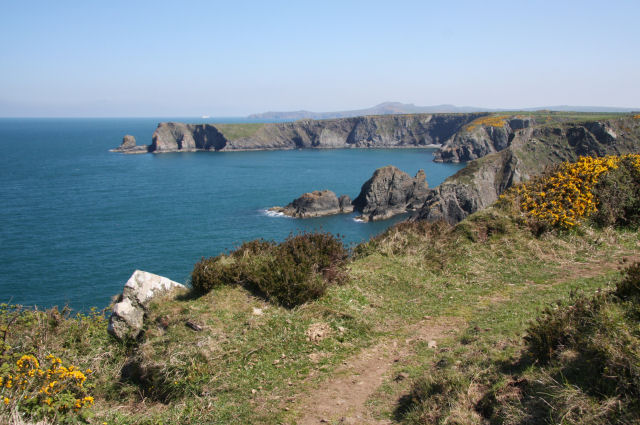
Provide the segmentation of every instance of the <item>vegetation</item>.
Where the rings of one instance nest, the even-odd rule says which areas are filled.
[[[640,155],[631,155],[622,156],[590,157],[582,157],[575,163],[562,163],[552,171],[523,184],[514,187],[500,198],[512,200],[527,216],[532,226],[542,230],[554,227],[567,229],[578,225],[583,218],[593,216],[594,221],[601,225],[638,224],[640,184]]]
[[[215,124],[215,126],[223,135],[229,141],[243,138],[247,138],[252,136],[258,132],[266,124],[260,123],[238,123],[236,124]]]
[[[215,258],[203,259],[195,265],[191,280],[194,290],[205,293],[218,286],[241,284],[273,301],[290,308],[318,298],[323,295],[329,285],[343,282],[346,277],[343,268],[348,253],[339,239],[328,233],[304,233],[297,235],[291,235],[281,244],[262,241],[254,241],[246,243],[229,255],[221,255]]]
[[[635,423],[639,421],[640,355],[640,265],[634,264],[640,256],[640,234],[632,228],[637,212],[634,181],[637,161],[626,156],[588,183],[595,210],[571,227],[532,235],[528,213],[510,197],[454,226],[443,223],[405,222],[356,247],[349,259],[339,239],[325,233],[293,235],[281,243],[252,241],[227,254],[199,261],[191,277],[195,292],[170,293],[153,301],[145,321],[144,339],[121,344],[108,336],[103,312],[73,315],[66,309],[42,311],[5,306],[0,309],[0,374],[3,380],[0,423],[36,420],[119,424],[202,423],[236,423],[293,424],[319,405],[313,396],[358,359],[366,359],[365,369],[384,368],[382,386],[376,380],[361,410],[365,422],[390,419],[407,424]],[[51,383],[63,364],[69,372],[81,372],[85,379],[70,378],[55,397],[37,392]],[[555,171],[577,169],[590,180],[598,167],[585,159],[575,165],[565,164]],[[27,404],[15,392],[15,375],[36,379],[28,385]],[[343,387],[330,387],[333,397],[344,397],[362,386],[349,380]],[[329,423],[347,423],[345,407],[322,417]],[[540,189],[533,183],[526,186],[539,195]],[[623,278],[616,268],[626,263]],[[12,375],[11,389],[6,387],[7,376]]]
[[[482,126],[494,127],[499,128],[504,127],[506,120],[510,116],[502,115],[490,115],[482,117],[476,119],[467,125],[465,126],[465,130],[469,132],[473,131],[476,128]]]

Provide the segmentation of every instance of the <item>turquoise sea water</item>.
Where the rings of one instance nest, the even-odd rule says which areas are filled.
[[[349,215],[304,220],[269,216],[264,209],[276,205],[284,205],[304,192],[326,188],[354,198],[376,168],[392,164],[413,175],[421,168],[425,169],[430,186],[435,186],[459,169],[460,165],[432,163],[432,150],[419,149],[369,150],[309,150],[217,153],[212,152],[130,155],[111,153],[107,150],[116,147],[126,133],[135,135],[139,144],[147,144],[160,119],[0,119],[0,301],[44,307],[68,305],[75,309],[107,306],[112,295],[119,293],[133,270],[141,269],[186,283],[194,263],[204,256],[214,256],[247,240],[258,238],[281,240],[292,232],[318,229],[343,234],[347,243],[356,243],[380,232],[400,218],[372,223],[358,223]],[[190,122],[203,120],[181,118]]]

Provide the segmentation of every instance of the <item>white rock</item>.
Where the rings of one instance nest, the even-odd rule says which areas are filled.
[[[108,332],[119,339],[136,338],[142,329],[144,324],[144,318],[146,310],[151,300],[157,295],[163,292],[185,287],[184,285],[173,281],[165,277],[139,270],[136,270],[126,283],[119,302],[114,305],[108,327]]]

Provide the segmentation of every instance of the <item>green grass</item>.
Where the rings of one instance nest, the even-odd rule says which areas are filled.
[[[244,123],[240,124],[215,124],[215,126],[223,135],[226,139],[230,141],[243,138],[247,138],[252,136],[256,134],[266,124],[260,123]]]

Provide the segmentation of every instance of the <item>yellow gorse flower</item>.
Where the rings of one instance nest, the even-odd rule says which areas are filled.
[[[49,354],[46,358],[49,365],[47,368],[41,366],[37,358],[32,355],[23,355],[15,363],[16,374],[9,374],[0,377],[0,396],[5,406],[14,405],[19,407],[21,401],[46,405],[60,412],[78,411],[94,404],[94,398],[86,394],[83,385],[87,378],[86,374],[93,373],[89,368],[84,373],[73,365],[65,366],[60,358]],[[75,395],[75,404],[70,404],[63,401],[67,394]]]
[[[505,115],[501,115],[497,116],[487,116],[478,118],[467,125],[466,124],[465,131],[471,131],[480,126],[484,126],[495,127],[497,128],[502,127],[506,124],[505,120],[509,117]]]
[[[596,211],[596,202],[593,190],[600,176],[609,171],[617,168],[621,160],[630,159],[633,163],[635,168],[640,172],[640,155],[634,154],[620,156],[590,157],[580,157],[576,163],[570,163],[566,162],[561,164],[558,171],[550,176],[536,179],[526,184],[522,184],[509,190],[506,195],[517,199],[521,210],[534,219],[562,228],[570,228],[576,226],[582,218]]]

